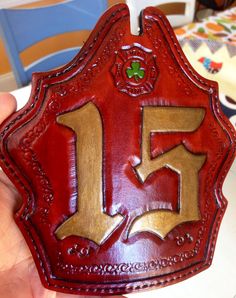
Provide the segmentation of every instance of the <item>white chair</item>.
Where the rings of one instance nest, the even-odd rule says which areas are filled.
[[[195,8],[195,1],[197,0],[125,0],[128,5],[130,10],[131,20],[131,30],[132,34],[137,35],[139,34],[139,17],[140,13],[145,7],[152,6],[156,6],[171,3],[185,3],[185,11],[184,15],[169,15],[167,16],[172,26],[172,27],[176,27],[184,25],[193,21]]]

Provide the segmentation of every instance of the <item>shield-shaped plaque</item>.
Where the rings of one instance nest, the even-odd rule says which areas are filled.
[[[42,281],[45,287],[61,292],[100,295],[126,293],[142,289],[165,286],[185,279],[207,268],[211,263],[220,223],[226,207],[226,201],[222,194],[222,184],[233,159],[235,135],[229,122],[221,112],[216,83],[205,79],[195,72],[186,59],[165,16],[154,8],[146,8],[142,15],[142,31],[138,37],[130,33],[130,18],[127,6],[120,4],[106,12],[77,56],[67,65],[61,69],[33,75],[33,90],[28,104],[4,123],[1,128],[1,165],[23,197],[23,204],[15,218],[32,252]]]

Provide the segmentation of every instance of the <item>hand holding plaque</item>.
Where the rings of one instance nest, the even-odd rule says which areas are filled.
[[[221,188],[226,174],[234,158],[235,144],[235,134],[229,122],[220,110],[216,83],[205,79],[195,72],[186,59],[167,20],[161,12],[153,8],[146,8],[142,15],[142,31],[138,37],[130,34],[129,13],[127,6],[120,4],[107,11],[98,23],[87,42],[73,61],[61,69],[33,75],[33,88],[30,100],[24,109],[11,116],[0,128],[1,142],[0,152],[2,167],[22,195],[23,203],[15,218],[30,248],[44,286],[60,292],[99,295],[121,294],[148,288],[159,287],[178,282],[206,269],[211,264],[217,235],[226,204]]]

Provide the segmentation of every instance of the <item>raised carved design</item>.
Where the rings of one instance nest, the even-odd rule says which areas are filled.
[[[88,67],[79,80],[77,84],[77,90],[82,91],[86,89],[90,84],[92,79],[94,79],[103,69],[105,64],[110,58],[112,54],[116,51],[119,46],[121,40],[125,33],[122,28],[117,28],[115,32],[114,32],[109,40],[105,46],[101,54],[90,67]]]
[[[124,46],[118,51],[116,56],[116,60],[111,70],[114,78],[115,84],[119,91],[126,93],[131,96],[135,97],[143,94],[150,93],[154,89],[154,85],[157,79],[158,71],[154,57],[151,50],[144,47],[139,44],[135,44],[131,46]]]
[[[119,225],[124,218],[118,214],[111,216],[104,212],[103,199],[102,163],[102,121],[98,110],[94,104],[90,102],[84,106],[74,111],[61,115],[57,117],[57,122],[73,130],[76,135],[76,157],[77,163],[76,167],[77,169],[78,189],[77,193],[78,199],[78,203],[77,212],[58,227],[55,233],[59,239],[63,239],[69,236],[74,235],[90,239],[99,245],[103,243],[106,239]]]
[[[187,243],[192,243],[194,240],[193,235],[192,237],[190,233],[186,233],[182,236],[178,236],[175,238],[176,242],[177,245],[180,246],[181,246]]]
[[[164,107],[144,107],[143,115],[142,150],[142,161],[140,165],[136,166],[136,170],[143,184],[148,176],[154,172],[164,167],[168,168],[180,175],[179,212],[174,212],[166,210],[149,210],[134,220],[129,233],[131,235],[139,232],[146,231],[151,232],[163,238],[175,227],[180,224],[189,221],[195,221],[200,219],[198,193],[198,173],[205,161],[206,155],[193,154],[186,149],[182,144],[168,151],[153,159],[151,158],[150,139],[151,133],[164,132],[193,132],[199,127],[204,118],[205,110],[200,108],[186,108]],[[172,120],[174,116],[175,121]]]
[[[61,105],[59,100],[66,96],[70,94],[75,94],[86,89],[92,79],[102,71],[103,65],[107,61],[109,60],[110,56],[115,48],[118,47],[120,41],[124,34],[124,31],[119,27],[112,35],[108,42],[105,46],[101,56],[97,58],[96,63],[93,64],[92,68],[88,68],[77,84],[69,83],[66,85],[53,86],[51,90],[53,89],[51,100],[41,122],[36,125],[21,141],[21,149],[24,153],[24,157],[30,165],[31,167],[36,169],[35,165],[39,165],[41,170],[38,169],[35,173],[41,179],[38,181],[41,181],[39,185],[44,189],[43,191],[45,194],[44,199],[44,203],[40,208],[39,212],[40,212],[43,224],[48,224],[48,217],[50,210],[50,206],[54,198],[53,191],[49,179],[43,170],[38,159],[36,154],[33,149],[32,145],[36,140],[43,132],[46,128],[50,121],[49,117],[53,115],[57,112]],[[32,105],[26,112],[30,111],[34,105]],[[38,95],[36,93],[35,100],[38,100]],[[24,212],[23,217],[27,212],[28,208],[26,208],[26,212]],[[1,132],[1,136],[3,136],[5,132]],[[8,127],[4,128],[7,132]],[[39,91],[39,88],[36,90]],[[43,87],[47,87],[46,85]]]
[[[57,265],[62,269],[66,271],[71,274],[82,273],[86,274],[91,273],[101,275],[119,274],[132,272],[133,273],[139,273],[153,271],[163,268],[166,268],[193,258],[198,254],[199,250],[204,234],[206,231],[207,222],[208,222],[210,214],[209,209],[209,202],[210,201],[206,200],[201,221],[201,224],[197,234],[193,249],[187,250],[179,254],[176,254],[167,258],[158,259],[147,262],[122,263],[110,264],[96,264],[88,266],[87,265],[81,266],[75,266],[67,263],[63,261],[63,256],[61,252],[58,252],[58,261]],[[214,172],[215,168],[215,163],[218,159],[222,157],[224,145],[218,133],[212,124],[210,131],[212,136],[217,139],[217,141],[220,147],[216,154],[216,157],[209,170],[207,177],[207,181],[205,190],[205,194],[209,194],[209,185],[211,185],[213,180],[212,172]],[[190,234],[189,240],[193,240],[192,239]]]
[[[85,274],[108,275],[115,275],[113,274],[119,275],[125,273],[138,273],[155,271],[164,268],[170,267],[176,264],[181,263],[185,261],[195,257],[197,253],[197,251],[195,248],[189,251],[185,251],[175,255],[164,258],[157,259],[147,262],[124,263],[114,264],[110,264],[108,263],[104,264],[84,265],[76,266],[62,261],[62,257],[61,253],[58,253],[58,262],[57,264],[61,269],[73,274],[79,274],[77,273]]]
[[[78,244],[74,244],[72,247],[68,248],[67,252],[69,256],[70,255],[75,255],[80,258],[88,257],[90,254],[90,252],[91,248],[89,247],[81,246]]]
[[[183,82],[177,93],[180,98],[184,94],[188,95],[192,93],[192,88],[202,89],[203,96],[199,98],[200,102],[206,99],[207,112],[206,117],[210,120],[208,116],[212,114],[213,127],[221,143],[217,150],[215,142],[211,148],[211,164],[206,165],[208,172],[203,175],[205,187],[200,205],[202,219],[196,223],[184,225],[177,228],[179,235],[188,231],[193,227],[194,242],[188,245],[192,250],[184,251],[184,247],[175,247],[180,253],[169,257],[168,252],[169,245],[173,248],[175,232],[171,233],[163,246],[167,247],[165,259],[165,249],[155,260],[151,260],[152,252],[147,257],[147,262],[139,262],[139,253],[134,257],[135,263],[129,263],[113,264],[113,256],[109,256],[110,261],[106,260],[106,254],[109,249],[106,245],[101,260],[99,251],[95,258],[91,255],[91,260],[78,260],[74,254],[68,255],[63,245],[65,241],[58,241],[63,249],[63,253],[58,250],[58,246],[54,246],[53,254],[58,254],[61,258],[64,253],[66,258],[57,259],[59,263],[55,263],[55,258],[48,257],[45,261],[45,251],[51,251],[46,241],[41,241],[40,237],[35,237],[35,227],[27,222],[31,200],[26,198],[29,192],[15,164],[11,162],[3,145],[0,150],[0,157],[5,170],[24,192],[26,206],[24,211],[16,216],[17,221],[24,230],[40,272],[42,280],[47,288],[82,294],[119,294],[149,287],[167,285],[191,276],[209,266],[213,255],[217,233],[225,207],[221,192],[222,183],[230,165],[233,152],[232,143],[235,138],[230,132],[231,127],[224,119],[218,109],[217,104],[210,94],[217,92],[215,85],[197,75],[190,67],[175,40],[172,31],[161,14],[150,9],[143,13],[144,26],[152,19],[156,26],[160,26],[161,31],[159,35],[163,34],[163,44],[165,44],[164,38],[168,38],[168,47],[170,51],[165,51],[166,60],[162,59],[162,51],[153,50],[154,54],[159,55],[158,66],[162,70],[166,71],[179,82],[178,87]],[[103,22],[87,44],[81,54],[68,65],[62,69],[36,77],[36,86],[32,95],[32,101],[24,110],[3,125],[1,131],[4,147],[9,135],[19,129],[25,130],[30,122],[31,113],[41,111],[46,107],[41,102],[45,103],[49,100],[44,94],[56,88],[67,91],[60,94],[65,97],[71,93],[77,94],[81,91],[93,87],[88,84],[86,78],[80,82],[81,76],[90,66],[88,61],[94,62],[97,58],[95,52],[102,52],[106,44],[102,30],[109,21],[113,24],[122,16],[128,22],[122,21],[122,28],[126,29],[124,42],[129,44],[138,40],[149,47],[151,39],[147,40],[144,32],[142,36],[136,38],[129,35],[128,12],[124,13],[125,9],[117,9],[117,12],[106,15]],[[132,70],[131,79],[135,78],[136,72],[142,80],[143,73],[141,64],[137,67],[127,67]],[[133,274],[153,270],[157,271],[150,274],[144,275],[141,281],[133,278]],[[110,26],[106,32],[108,40],[115,29]],[[83,284],[88,275],[93,275],[91,284]],[[62,102],[62,111],[69,111],[69,106]],[[202,128],[209,138],[210,126]],[[128,282],[122,278],[122,273],[128,273]],[[222,171],[216,168],[219,164],[218,158],[222,162]],[[100,38],[100,49],[96,48],[96,40]],[[218,207],[217,215],[213,217],[214,207]],[[90,77],[90,81],[95,81],[96,74]],[[118,246],[120,241],[115,236],[112,240],[117,241]],[[51,272],[50,267],[56,268],[57,272]],[[146,100],[145,96],[141,96],[139,100]],[[166,69],[162,66],[163,60],[166,65]],[[55,231],[49,230],[50,236]],[[109,65],[115,62],[110,59]],[[93,99],[96,105],[96,94]],[[165,84],[161,84],[161,88],[165,88]],[[53,103],[51,111],[55,110]],[[56,122],[54,114],[52,121]],[[85,276],[80,277],[80,271]],[[106,283],[110,277],[111,283]],[[176,64],[173,72],[172,65]],[[161,268],[165,268],[162,275]],[[215,204],[218,198],[219,205]],[[108,73],[107,77],[109,82],[110,78]],[[154,238],[149,235],[149,240]],[[73,242],[68,238],[68,243]],[[207,254],[202,254],[203,249]],[[78,276],[72,276],[78,272]],[[77,282],[71,282],[72,278]],[[164,101],[169,99],[163,97]],[[107,103],[111,102],[109,97]],[[206,234],[209,239],[207,243]],[[100,278],[99,275],[106,275]],[[129,102],[139,102],[133,100]],[[180,99],[179,104],[183,104]],[[116,28],[120,25],[115,24]],[[41,106],[37,105],[40,101]],[[122,100],[128,97],[124,96]],[[226,134],[228,138],[226,142]]]
[[[49,178],[46,174],[33,148],[33,146],[48,127],[50,123],[51,114],[57,112],[60,107],[59,102],[55,98],[55,96],[53,96],[51,101],[48,106],[43,117],[40,122],[37,123],[33,128],[28,131],[20,141],[19,146],[20,149],[23,153],[23,157],[26,162],[31,168],[37,178],[37,187],[40,187],[42,189],[43,197],[41,204],[38,209],[41,217],[41,224],[50,224],[48,221],[48,216],[50,211],[50,207],[54,199],[54,195],[52,186]]]
[[[32,146],[39,137],[46,129],[49,123],[45,118],[27,133],[20,142],[20,149],[23,153],[23,157],[28,165],[29,164],[37,178],[37,186],[41,188],[43,193],[43,200],[39,208],[39,212],[41,216],[41,222],[46,225],[48,217],[49,214],[50,206],[54,198],[53,190],[49,179],[46,175],[42,167],[42,166],[38,160],[36,153],[33,151]]]
[[[179,90],[183,90],[184,92],[187,96],[191,95],[193,91],[192,90],[191,86],[183,79],[183,75],[181,74],[180,73],[176,65],[172,64],[170,64],[170,58],[169,60],[170,53],[167,52],[167,47],[163,44],[163,40],[158,36],[157,32],[153,28],[153,26],[156,26],[155,22],[151,19],[147,21],[145,25],[145,29],[149,38],[152,43],[158,54],[161,58],[161,62],[165,64],[166,68],[169,73],[171,77],[174,77],[176,82],[179,89]],[[169,47],[168,50],[170,51]]]

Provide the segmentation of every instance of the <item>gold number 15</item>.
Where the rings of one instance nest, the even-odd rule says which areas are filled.
[[[188,151],[184,145],[180,145],[151,160],[150,145],[150,137],[152,132],[193,132],[199,127],[204,118],[204,108],[159,107],[143,107],[143,114],[142,145],[142,162],[135,168],[143,184],[150,174],[164,167],[171,169],[180,176],[179,212],[175,212],[167,210],[154,210],[148,211],[137,217],[132,223],[128,235],[144,231],[152,232],[163,239],[175,226],[185,222],[199,220],[200,218],[198,203],[198,173],[205,161],[206,155],[194,154]],[[76,110],[57,117],[57,122],[73,130],[76,136],[77,184],[77,212],[58,227],[55,233],[59,239],[63,239],[69,236],[75,235],[89,239],[100,245],[104,242],[107,238],[120,224],[123,218],[120,214],[111,216],[104,212],[102,162],[102,144],[103,140],[102,131],[102,121],[97,107],[91,102]]]

